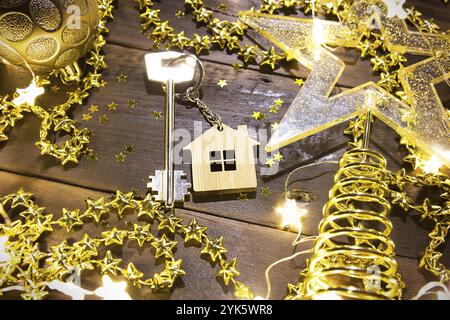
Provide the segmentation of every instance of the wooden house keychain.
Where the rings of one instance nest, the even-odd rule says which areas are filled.
[[[206,194],[213,193],[220,194],[255,191],[257,184],[254,148],[260,143],[249,137],[246,125],[238,126],[237,130],[223,124],[219,115],[213,113],[201,98],[199,92],[205,73],[203,65],[199,59],[193,55],[167,51],[160,53],[151,53],[146,55],[148,78],[155,81],[166,82],[165,88],[166,92],[166,166],[165,170],[156,172],[155,176],[150,177],[149,189],[156,196],[156,200],[164,202],[171,207],[175,202],[182,201],[186,194],[186,184],[183,173],[179,171],[174,171],[173,155],[174,143],[173,137],[174,123],[174,114],[173,109],[175,97],[182,101],[193,103],[212,127],[197,138],[183,149],[191,152],[192,178],[193,192],[197,194]],[[198,76],[194,86],[188,88],[185,93],[175,93],[174,83],[193,81],[196,73]],[[158,63],[162,70],[155,68]],[[184,70],[180,70],[180,66],[184,66]],[[171,68],[171,72],[166,72]]]

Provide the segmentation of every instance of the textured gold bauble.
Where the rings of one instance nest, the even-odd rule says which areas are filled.
[[[0,0],[0,57],[15,65],[25,66],[24,59],[33,71],[39,74],[66,67],[80,58],[90,49],[96,33],[96,29],[99,21],[97,0]]]

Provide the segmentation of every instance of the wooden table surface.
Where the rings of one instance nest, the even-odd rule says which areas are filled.
[[[109,195],[116,190],[128,191],[135,187],[144,195],[148,178],[155,170],[163,168],[164,154],[164,120],[153,118],[153,111],[163,111],[164,102],[161,93],[146,84],[144,56],[150,49],[151,42],[140,33],[139,13],[131,0],[118,0],[114,11],[115,19],[109,24],[110,32],[105,49],[108,68],[103,74],[108,83],[106,87],[94,93],[84,105],[73,110],[73,117],[94,132],[91,145],[99,156],[98,161],[81,160],[79,165],[62,167],[52,158],[41,156],[33,144],[38,139],[39,121],[32,115],[27,115],[12,131],[8,142],[0,145],[0,195],[13,192],[22,187],[36,194],[36,202],[58,216],[63,208],[84,208],[84,199]],[[237,257],[242,282],[248,284],[256,295],[265,296],[264,270],[273,262],[293,253],[294,233],[279,229],[280,219],[274,208],[283,202],[284,183],[288,173],[298,166],[323,159],[338,159],[346,149],[348,139],[342,135],[345,123],[283,148],[285,160],[281,162],[278,174],[262,175],[263,164],[258,162],[258,192],[247,200],[226,200],[207,202],[186,202],[183,209],[177,210],[183,221],[196,217],[212,236],[224,235],[224,244],[229,250],[228,257]],[[294,79],[307,76],[308,70],[294,62],[273,72],[261,72],[255,64],[236,73],[231,65],[238,61],[236,56],[212,50],[208,56],[201,56],[207,72],[202,92],[204,99],[222,118],[228,126],[246,125],[254,131],[267,128],[267,124],[250,118],[252,111],[266,111],[275,98],[284,99],[285,105],[278,114],[268,116],[271,121],[279,120],[298,92]],[[193,247],[184,247],[180,240],[176,257],[182,258],[187,275],[177,282],[174,291],[156,294],[146,290],[129,290],[134,299],[233,299],[232,292],[215,279],[215,271],[208,261],[200,257],[200,249]],[[405,297],[412,297],[431,277],[426,273],[418,270],[418,258],[428,242],[427,234],[432,228],[394,208],[391,216],[394,226],[392,237],[395,242],[400,271],[406,284]],[[308,171],[307,180],[299,181],[297,185],[310,191],[316,199],[306,207],[309,211],[304,221],[304,235],[315,235],[336,167],[332,165]],[[361,60],[356,51],[339,49],[338,54],[348,64],[336,88],[336,92],[376,79],[368,60]],[[371,146],[385,155],[391,169],[401,168],[404,152],[399,146],[399,136],[381,122],[376,120],[371,138]],[[303,256],[274,268],[271,274],[273,289],[272,298],[281,299],[286,293],[287,283],[296,283],[305,260]],[[197,30],[191,16],[176,18],[174,13],[185,8],[182,0],[165,0],[156,4],[162,19],[169,19],[177,32],[184,30],[188,35],[205,30]],[[440,0],[408,0],[407,5],[413,5],[445,30],[450,29],[449,10]],[[30,78],[27,73],[12,66],[0,65],[0,95],[11,92],[17,87],[25,87]],[[149,252],[138,252],[135,248],[124,246],[121,254],[125,262],[132,261],[149,274],[158,268]],[[203,121],[203,130],[209,128],[197,110],[176,106],[176,127],[188,130],[193,138],[193,121]],[[218,17],[234,20],[238,11],[260,6],[258,0],[223,1],[227,6],[226,13],[217,12]],[[111,120],[106,124],[100,124],[95,117],[89,122],[81,121],[81,116],[93,104],[100,105],[100,111],[96,116],[107,114]],[[49,94],[39,100],[40,105],[51,105],[64,98],[64,89],[58,94]],[[117,162],[114,156],[130,144],[136,149],[124,163]],[[268,47],[267,41],[250,30],[245,41]],[[450,90],[442,86],[439,92],[445,106],[450,104]],[[128,81],[120,84],[115,77],[120,72],[128,74]],[[108,112],[106,105],[113,101],[120,105],[116,112]],[[443,262],[450,266],[449,245],[444,248]],[[95,232],[90,225],[74,233],[74,238],[85,232]],[[217,8],[221,0],[205,0],[208,7]],[[139,103],[135,109],[128,108],[126,102],[133,98]],[[271,195],[265,198],[260,191],[265,186],[270,187]],[[219,79],[228,79],[228,86],[221,88],[217,85]],[[189,164],[183,164],[178,167],[190,174]],[[60,240],[63,235],[56,233],[49,242]],[[98,281],[98,275],[90,275],[87,280]],[[304,244],[296,250],[306,250],[308,245]],[[257,137],[262,143],[266,138],[262,134]]]

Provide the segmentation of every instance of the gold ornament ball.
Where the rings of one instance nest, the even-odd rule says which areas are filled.
[[[39,74],[47,73],[55,69],[63,68],[78,60],[91,48],[99,21],[99,17],[97,0],[0,0],[0,56],[12,64],[24,67],[26,61],[33,71]]]

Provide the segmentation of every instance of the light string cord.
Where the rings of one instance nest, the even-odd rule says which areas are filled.
[[[418,300],[423,297],[429,295],[434,295],[438,297],[438,300],[450,300],[450,291],[442,282],[438,282],[434,281],[435,282],[430,282],[423,286],[419,291],[416,296],[410,299],[413,300]],[[437,288],[442,289],[443,293],[445,297],[444,299],[439,299],[440,297],[439,293],[442,293],[440,292],[432,291],[432,289],[434,289]]]
[[[272,289],[270,277],[270,272],[275,266],[279,264],[293,259],[303,254],[312,253],[312,249],[308,249],[300,252],[295,253],[290,256],[282,258],[274,262],[266,268],[265,273],[266,288],[266,292],[265,300],[269,300],[271,293]],[[285,195],[288,191],[289,181],[293,174],[298,171],[311,167],[326,164],[338,164],[338,161],[326,160],[328,161],[322,161],[301,166],[291,171],[288,175],[285,182]],[[318,236],[310,236],[300,239],[302,232],[302,228],[300,228],[295,239],[292,244],[292,246],[296,246],[302,243],[310,241],[315,241]]]

